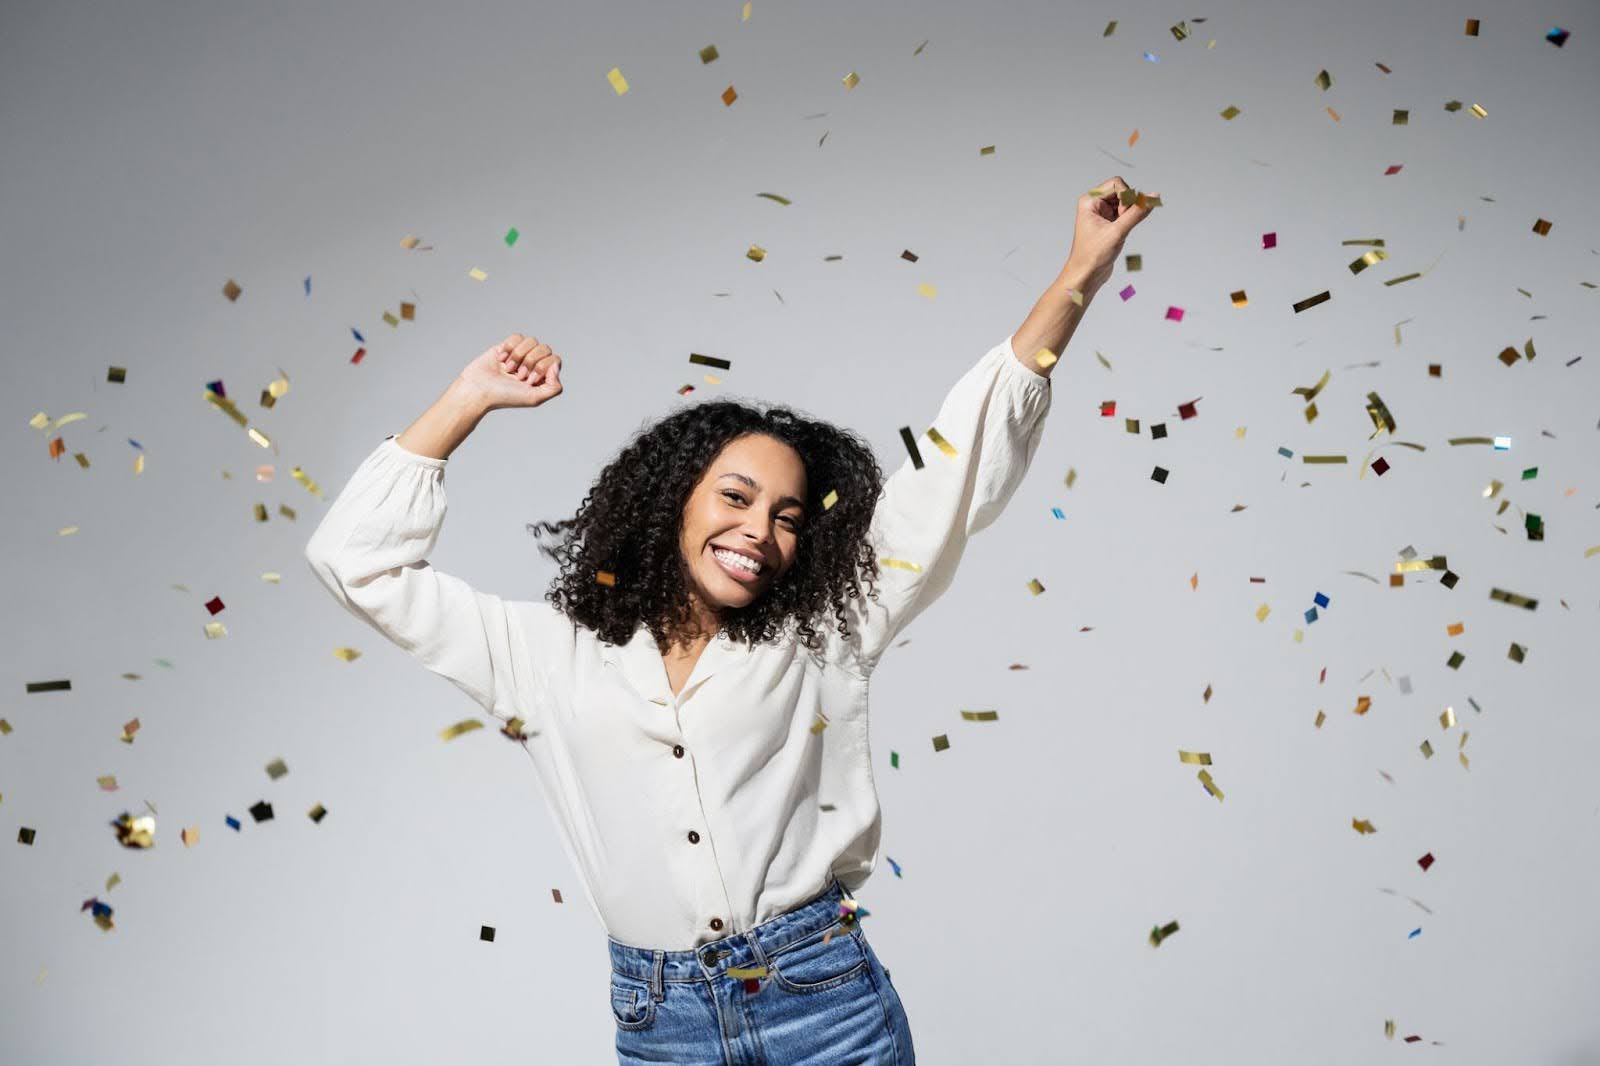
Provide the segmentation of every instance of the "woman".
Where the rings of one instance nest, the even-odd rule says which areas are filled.
[[[562,540],[544,550],[561,568],[544,602],[502,601],[428,565],[445,513],[443,471],[448,458],[489,410],[539,406],[562,393],[560,356],[534,338],[514,333],[473,360],[427,413],[371,452],[335,501],[305,549],[316,575],[342,604],[500,719],[530,753],[568,855],[608,936],[619,1062],[913,1064],[915,1055],[905,1009],[855,915],[851,894],[875,868],[881,826],[868,749],[867,694],[872,669],[897,635],[948,587],[969,536],[994,521],[1022,479],[1042,434],[1053,361],[1037,355],[1061,352],[1094,294],[1108,279],[1127,233],[1156,205],[1115,178],[1080,198],[1068,262],[1018,330],[969,369],[946,397],[917,463],[909,460],[885,483],[870,447],[851,434],[778,406],[764,411],[722,400],[687,407],[642,431],[603,470],[573,518],[530,528]]]

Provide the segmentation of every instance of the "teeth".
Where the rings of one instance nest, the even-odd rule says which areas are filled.
[[[761,565],[737,553],[719,549],[714,549],[714,555],[720,559],[728,562],[732,565],[739,566],[752,573],[758,573]]]

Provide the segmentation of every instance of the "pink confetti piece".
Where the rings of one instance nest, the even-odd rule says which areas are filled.
[[[1181,322],[1184,316],[1184,312],[1182,308],[1174,306],[1169,306],[1166,312],[1166,320]]]
[[[1121,299],[1125,302],[1135,295],[1135,289],[1133,285],[1130,284],[1119,292]]]
[[[1276,231],[1262,234],[1262,246],[1264,250],[1275,248],[1277,243]]]

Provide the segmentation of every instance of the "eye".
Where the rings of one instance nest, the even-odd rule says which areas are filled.
[[[721,495],[743,505],[746,502],[741,494],[734,490],[721,490]],[[791,530],[797,532],[801,528],[801,523],[791,515],[783,515],[780,519],[788,522]]]

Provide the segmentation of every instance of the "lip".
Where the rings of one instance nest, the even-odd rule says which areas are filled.
[[[718,568],[733,579],[742,583],[749,584],[759,581],[765,573],[766,568],[763,563],[762,573],[752,574],[725,564],[715,556],[715,550],[719,548],[728,551],[734,551],[734,549],[723,548],[718,545],[711,545],[707,551],[712,554],[713,561]],[[747,553],[737,552],[736,553],[749,557]]]

